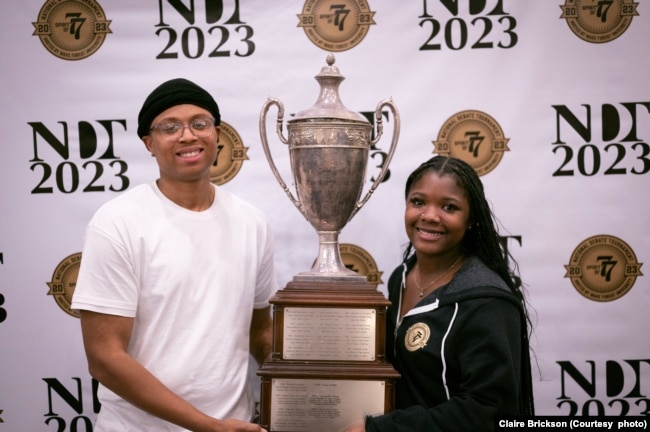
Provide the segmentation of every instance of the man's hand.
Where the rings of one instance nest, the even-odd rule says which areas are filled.
[[[226,419],[220,422],[221,427],[211,432],[267,432],[267,430],[256,424],[250,423],[244,421],[233,419]]]

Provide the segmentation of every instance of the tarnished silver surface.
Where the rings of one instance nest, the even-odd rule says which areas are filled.
[[[327,64],[315,78],[320,83],[320,94],[315,104],[287,121],[288,138],[284,137],[282,129],[283,125],[284,107],[280,100],[270,97],[262,107],[259,124],[261,139],[266,157],[277,180],[294,205],[317,231],[319,238],[319,252],[311,271],[298,273],[293,279],[299,281],[333,281],[364,282],[366,277],[348,269],[343,265],[340,254],[338,236],[341,230],[364,205],[386,174],[397,144],[400,126],[400,117],[392,99],[382,100],[375,109],[376,138],[371,140],[372,125],[360,114],[349,110],[340,102],[338,88],[344,78],[334,65],[334,55],[327,56]],[[361,201],[369,149],[379,141],[383,133],[382,110],[385,106],[390,108],[395,119],[391,145],[382,170]],[[297,198],[288,188],[275,164],[267,141],[266,124],[267,113],[272,105],[278,108],[276,131],[281,142],[288,145]]]
[[[385,383],[381,381],[339,380],[319,379],[277,379],[272,379],[270,426],[270,430],[290,432],[323,432],[342,431],[347,427],[362,420],[364,415],[376,415],[384,413],[385,393]]]
[[[286,360],[357,361],[375,361],[376,313],[375,309],[286,307],[284,311],[283,346],[282,358]]]

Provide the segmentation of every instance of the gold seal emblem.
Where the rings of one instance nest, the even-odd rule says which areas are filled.
[[[88,57],[97,51],[103,43],[107,34],[112,32],[109,28],[111,21],[106,19],[104,12],[100,5],[95,0],[48,0],[42,7],[38,15],[38,21],[32,23],[35,29],[33,35],[38,36],[46,49],[52,54],[59,58],[66,60],[80,60]]]
[[[586,239],[572,252],[569,265],[565,265],[566,273],[564,277],[570,278],[575,289],[582,295],[591,300],[602,302],[613,301],[625,295],[633,286],[638,276],[642,276],[641,269],[642,263],[638,262],[635,254],[631,247],[621,239],[607,235],[598,235]]]
[[[341,254],[341,258],[346,268],[347,268],[367,277],[367,281],[372,284],[377,285],[382,284],[381,276],[383,272],[379,271],[376,263],[372,256],[365,250],[357,245],[343,243],[339,245]]]
[[[304,4],[302,13],[298,14],[299,22],[298,26],[303,28],[308,38],[317,46],[327,51],[336,52],[348,50],[359,44],[365,38],[370,25],[376,24],[373,19],[375,12],[371,11],[366,0],[307,0]]]
[[[407,350],[412,352],[425,347],[430,337],[430,328],[426,324],[422,323],[417,323],[408,328],[406,333],[405,340],[405,346]]]
[[[616,39],[626,31],[630,24],[633,16],[638,16],[637,8],[639,4],[631,0],[611,0],[605,1],[583,0],[566,0],[565,5],[559,7],[563,10],[560,18],[566,20],[572,32],[582,40],[592,43],[605,43]]]
[[[479,176],[489,173],[499,164],[505,151],[509,151],[508,144],[510,138],[505,138],[502,128],[491,116],[483,112],[474,110],[468,110],[457,113],[445,121],[439,132],[437,140],[433,141],[434,147],[434,152],[444,156],[452,156],[463,160],[472,166]]]
[[[217,159],[210,170],[210,176],[211,180],[214,184],[221,185],[226,183],[236,176],[243,164],[243,161],[249,159],[247,153],[248,147],[244,147],[241,137],[232,126],[227,123],[222,121],[220,125],[221,132],[219,138]]]
[[[81,260],[81,253],[75,253],[65,258],[58,264],[53,273],[52,277],[52,281],[47,283],[49,290],[48,295],[52,295],[59,306],[63,311],[74,317],[79,318],[79,313],[71,309],[70,307],[78,276]]]

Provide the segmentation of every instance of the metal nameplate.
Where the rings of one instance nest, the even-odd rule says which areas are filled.
[[[372,309],[340,308],[324,308],[288,307],[284,310],[283,349],[283,360],[325,360],[348,361],[375,361],[376,321],[376,311]]]
[[[385,381],[373,381],[294,379],[272,379],[270,430],[288,432],[323,432],[342,431],[347,427],[355,423],[361,423],[366,415],[377,415],[384,414],[385,400]]]

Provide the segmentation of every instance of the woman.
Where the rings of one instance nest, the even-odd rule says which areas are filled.
[[[409,177],[406,183],[405,229],[410,242],[404,254],[403,263],[392,274],[388,283],[390,305],[387,322],[387,356],[402,376],[396,385],[396,410],[385,415],[367,418],[365,424],[352,427],[348,431],[426,431],[473,432],[494,430],[496,416],[530,415],[534,413],[528,336],[530,323],[520,280],[509,267],[507,257],[497,232],[495,219],[484,194],[482,183],[471,166],[459,159],[437,156],[420,165]]]

